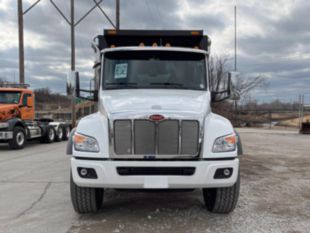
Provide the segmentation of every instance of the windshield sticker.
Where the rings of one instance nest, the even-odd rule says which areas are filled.
[[[116,64],[115,67],[114,78],[117,79],[127,78],[127,73],[128,65],[127,63],[123,63],[121,64]]]

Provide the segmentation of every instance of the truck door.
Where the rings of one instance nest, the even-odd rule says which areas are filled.
[[[24,93],[22,100],[22,105],[20,109],[21,117],[21,119],[26,120],[33,120],[34,118],[34,99],[32,94],[28,93]]]

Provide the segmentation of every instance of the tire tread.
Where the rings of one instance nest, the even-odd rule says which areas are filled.
[[[102,204],[103,194],[103,190],[101,189],[94,188],[80,187],[75,184],[71,176],[70,180],[70,184],[71,198],[73,206],[76,212],[83,214],[88,213],[92,213],[97,212],[100,208]]]
[[[214,197],[214,202],[208,205],[206,204],[211,201],[207,199],[207,197],[210,191],[210,189],[203,189],[203,195],[206,206],[208,210],[214,213],[228,213],[232,212],[235,208],[238,201],[239,192],[240,188],[240,175],[238,175],[238,177],[237,182],[231,187],[219,188],[211,189],[216,191],[213,193]]]

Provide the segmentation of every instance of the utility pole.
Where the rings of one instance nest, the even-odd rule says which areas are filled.
[[[17,0],[18,8],[18,24],[19,42],[19,83],[25,83],[24,68],[24,40],[23,27],[24,29],[23,20],[23,9],[22,0]]]
[[[71,22],[70,26],[71,34],[71,71],[74,72],[75,70],[75,24],[74,26],[75,18],[75,0],[71,0],[71,9],[70,13],[71,17]]]
[[[75,20],[75,4],[74,6],[75,0],[71,0],[71,22],[70,26],[71,34],[71,76],[75,78],[75,38],[75,28],[74,24]],[[75,91],[73,91],[71,98],[71,104],[72,120],[72,124],[74,128],[76,125],[76,113],[75,104],[76,100],[75,95]],[[73,81],[74,83],[74,80]]]
[[[22,0],[17,0],[18,23],[18,27],[19,45],[19,83],[25,83],[25,77],[24,58],[24,27],[23,16],[30,11],[33,7],[37,5],[41,0],[38,0],[30,6],[27,10],[23,12],[23,4]]]
[[[234,34],[235,41],[234,39],[235,45],[234,44],[235,49],[235,53],[234,53],[235,55],[234,64],[235,62],[234,67],[235,73],[237,70],[237,8],[235,4],[234,9],[234,20],[235,26],[234,24],[235,32],[235,36]]]
[[[119,30],[120,28],[120,0],[116,0],[116,30]]]
[[[235,4],[234,9],[234,71],[237,72],[237,8]],[[234,100],[235,119],[235,124],[238,124],[238,104],[237,100]]]
[[[51,3],[55,8],[58,12],[70,26],[71,42],[71,77],[75,77],[75,63],[76,59],[75,54],[75,30],[76,26],[86,18],[95,8],[99,8],[99,9],[112,25],[115,29],[116,27],[112,21],[107,15],[101,7],[100,4],[103,0],[93,0],[93,1],[95,5],[91,8],[77,21],[75,19],[75,0],[70,0],[70,21],[54,2],[53,0],[50,0]],[[71,97],[72,117],[72,124],[75,128],[76,123],[76,119],[75,98],[75,93],[74,91]]]

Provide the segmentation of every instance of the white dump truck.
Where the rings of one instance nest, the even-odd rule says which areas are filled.
[[[203,31],[131,30],[105,30],[103,35],[99,35],[94,41],[93,47],[98,56],[94,66],[95,82],[93,90],[80,89],[79,75],[76,76],[76,96],[98,102],[98,112],[82,118],[71,134],[66,152],[71,156],[71,197],[74,209],[79,213],[95,212],[102,207],[104,189],[202,189],[206,209],[215,213],[230,213],[235,207],[238,199],[240,183],[239,166],[239,157],[242,153],[241,142],[230,121],[211,112],[211,103],[229,99],[231,95],[231,81],[229,75],[222,90],[215,92],[210,84],[209,57],[211,41],[207,36],[203,35]]]

